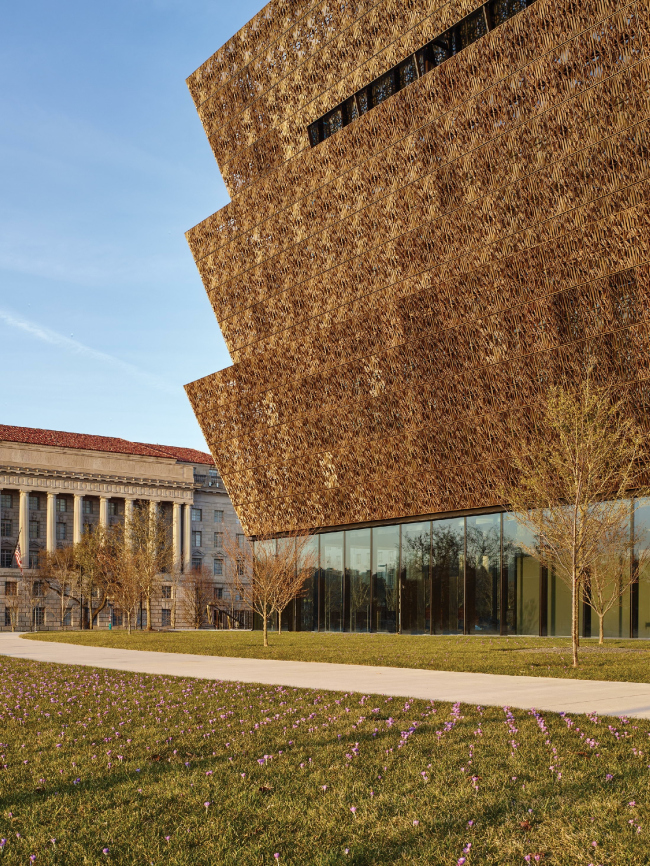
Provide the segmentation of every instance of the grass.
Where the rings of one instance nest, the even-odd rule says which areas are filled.
[[[83,645],[220,656],[312,661],[417,668],[422,669],[635,682],[650,682],[650,645],[644,641],[607,640],[604,648],[599,648],[595,639],[583,640],[581,645],[580,668],[572,669],[570,640],[561,638],[430,636],[293,632],[270,635],[270,647],[263,648],[261,632],[215,631],[185,632],[136,632],[129,636],[126,632],[101,630],[80,632],[42,632],[25,636],[34,639]]]
[[[0,864],[38,864],[256,864],[446,864],[522,864],[528,863],[568,864],[647,864],[650,722],[565,716],[370,696],[123,673],[0,658]]]

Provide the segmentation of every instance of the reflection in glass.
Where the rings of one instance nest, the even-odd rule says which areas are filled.
[[[342,108],[336,108],[329,116],[323,120],[323,140],[334,134],[343,128],[343,112]]]
[[[585,621],[583,635],[597,637],[599,633],[600,625],[598,610],[602,613],[608,606],[603,618],[603,637],[629,637],[631,594],[636,602],[637,586],[630,587],[632,571],[631,545],[632,541],[630,524],[631,504],[629,500],[623,500],[625,518],[624,539],[620,539],[620,549],[609,555],[598,557],[585,577],[584,599],[591,597],[595,609],[590,609],[586,604],[583,613]],[[638,509],[638,518],[634,523],[635,540],[647,545],[642,509]]]
[[[399,526],[384,526],[372,529],[372,542],[373,554],[372,565],[373,587],[373,615],[372,630],[379,632],[387,632],[394,633],[397,628],[397,605],[398,583],[397,578],[399,563]]]
[[[548,635],[553,636],[571,636],[571,592],[566,583],[556,574],[555,569],[548,568]]]
[[[466,580],[466,632],[472,634],[477,632],[486,633],[500,633],[500,593],[501,549],[500,514],[468,517],[466,521],[467,545]]]
[[[638,637],[645,638],[650,638],[650,562],[648,556],[648,550],[650,546],[650,499],[641,499],[636,501],[634,515],[634,535],[637,542],[635,549],[635,560],[641,563],[638,584],[634,589],[637,598],[632,610],[639,613],[633,619],[638,619]]]
[[[503,546],[504,566],[507,576],[508,596],[506,604],[507,630],[509,634],[540,635],[540,568],[538,560],[530,553],[534,548],[534,537],[526,528],[520,525],[512,515],[503,514]]]
[[[363,632],[371,631],[371,583],[370,560],[370,545],[371,529],[360,529],[345,532],[345,556],[346,570],[349,588],[349,622],[348,626],[350,631]]]
[[[399,88],[402,89],[417,79],[418,76],[414,57],[411,57],[399,66]]]
[[[432,540],[433,632],[439,634],[451,634],[462,633],[464,612],[463,595],[464,567],[464,542],[465,524],[464,517],[444,520],[435,520],[432,524]]]
[[[360,116],[367,113],[369,109],[368,94],[367,90],[365,89],[356,94],[357,104]]]
[[[282,562],[282,558],[286,557],[286,561],[291,562],[295,570],[295,539],[289,538],[279,538],[277,541],[277,553],[281,557],[280,562]],[[281,619],[282,631],[295,630],[295,605],[292,600],[284,609],[281,613]],[[272,618],[276,620],[277,616]]]
[[[496,27],[526,8],[530,4],[530,0],[492,0],[489,5],[491,17],[491,26]]]
[[[296,629],[304,631],[317,630],[318,626],[318,558],[319,536],[312,536],[302,549],[301,559],[305,558],[316,564],[312,574],[306,580],[301,597],[296,600]]]
[[[429,630],[430,604],[430,592],[429,569],[431,536],[430,531],[431,523],[406,524],[402,528],[402,576],[401,599],[401,629],[403,633],[422,633]]]
[[[347,123],[351,122],[355,120],[359,117],[359,112],[356,95],[348,99],[344,105],[344,109]]]
[[[395,91],[395,77],[392,70],[371,84],[372,99],[372,106],[375,107],[390,97]]]
[[[334,533],[326,533],[321,536],[320,555],[321,555],[322,593],[321,618],[321,629],[328,631],[342,631],[343,627],[343,551],[344,533],[339,531]]]
[[[459,42],[457,50],[462,50],[464,49],[487,33],[487,23],[484,10],[481,8],[474,13],[466,17],[458,26],[458,38]]]

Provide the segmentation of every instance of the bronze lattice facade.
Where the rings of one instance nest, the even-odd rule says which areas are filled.
[[[351,0],[313,4],[308,0],[274,0],[193,75],[188,83],[233,201],[187,233],[189,242],[233,360],[233,366],[186,386],[190,400],[245,530],[252,535],[411,518],[494,506],[492,483],[504,457],[499,432],[510,413],[522,413],[532,396],[559,378],[579,375],[586,353],[597,353],[600,374],[628,389],[639,412],[650,404],[650,125],[650,3],[607,0],[499,0],[485,4],[470,0]]]

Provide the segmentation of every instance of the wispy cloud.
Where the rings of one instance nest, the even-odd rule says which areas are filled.
[[[110,366],[113,370],[118,370],[132,378],[137,378],[158,389],[171,394],[177,394],[179,389],[168,382],[112,355],[99,351],[76,340],[0,308],[0,320],[8,326],[25,332],[36,339],[54,346],[67,352],[100,362],[105,366]]]

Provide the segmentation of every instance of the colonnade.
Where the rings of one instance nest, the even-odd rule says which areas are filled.
[[[46,495],[46,548],[49,553],[56,551],[56,498],[65,491],[44,491],[19,488],[19,522],[18,541],[25,568],[29,566],[29,526],[30,520],[29,495]],[[175,568],[181,567],[187,572],[191,567],[191,502],[180,503],[174,500],[172,516],[172,534]],[[111,497],[99,495],[99,526],[109,525],[109,500],[122,499],[124,503],[124,519],[127,524],[132,518],[135,501],[147,501],[152,512],[157,513],[164,500],[140,496],[134,497]],[[72,543],[77,543],[81,540],[83,529],[83,506],[84,494],[64,492],[73,499]]]

